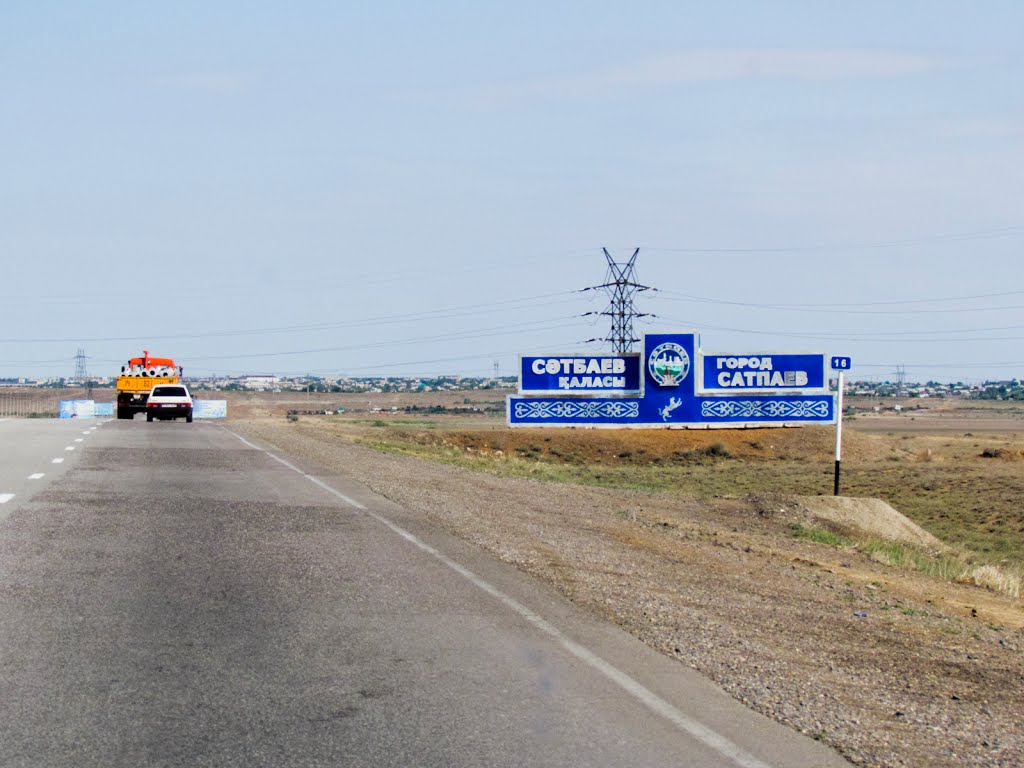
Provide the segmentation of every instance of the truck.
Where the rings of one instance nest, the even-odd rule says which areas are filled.
[[[154,386],[162,384],[176,384],[180,382],[183,371],[171,358],[151,357],[148,350],[143,350],[143,357],[132,357],[121,369],[121,373],[117,379],[116,415],[118,419],[133,419],[136,413],[145,413],[149,394]]]

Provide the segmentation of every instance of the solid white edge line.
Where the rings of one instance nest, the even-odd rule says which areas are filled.
[[[558,642],[565,650],[603,675],[657,714],[705,745],[743,768],[771,768],[771,766],[747,752],[727,738],[690,717],[618,668],[601,658],[584,646],[571,639],[542,617],[436,549],[391,521],[267,450],[255,445],[236,433],[226,430],[245,445],[270,457],[350,505],[362,511],[418,548],[436,559],[477,587],[497,600]]]

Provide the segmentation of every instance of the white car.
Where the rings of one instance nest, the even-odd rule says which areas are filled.
[[[187,422],[193,422],[193,402],[185,384],[161,384],[153,387],[146,401],[146,417],[148,422],[158,419],[163,420],[184,417]]]

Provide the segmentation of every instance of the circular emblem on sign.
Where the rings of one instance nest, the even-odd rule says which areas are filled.
[[[667,387],[672,386],[678,386],[688,375],[690,368],[690,359],[686,350],[678,344],[673,342],[667,342],[657,346],[650,354],[648,360],[648,368],[652,377],[658,385]]]

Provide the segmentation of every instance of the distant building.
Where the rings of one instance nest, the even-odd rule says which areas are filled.
[[[275,375],[249,375],[243,379],[242,384],[246,389],[261,390],[273,389],[277,387],[280,381],[280,377]]]

